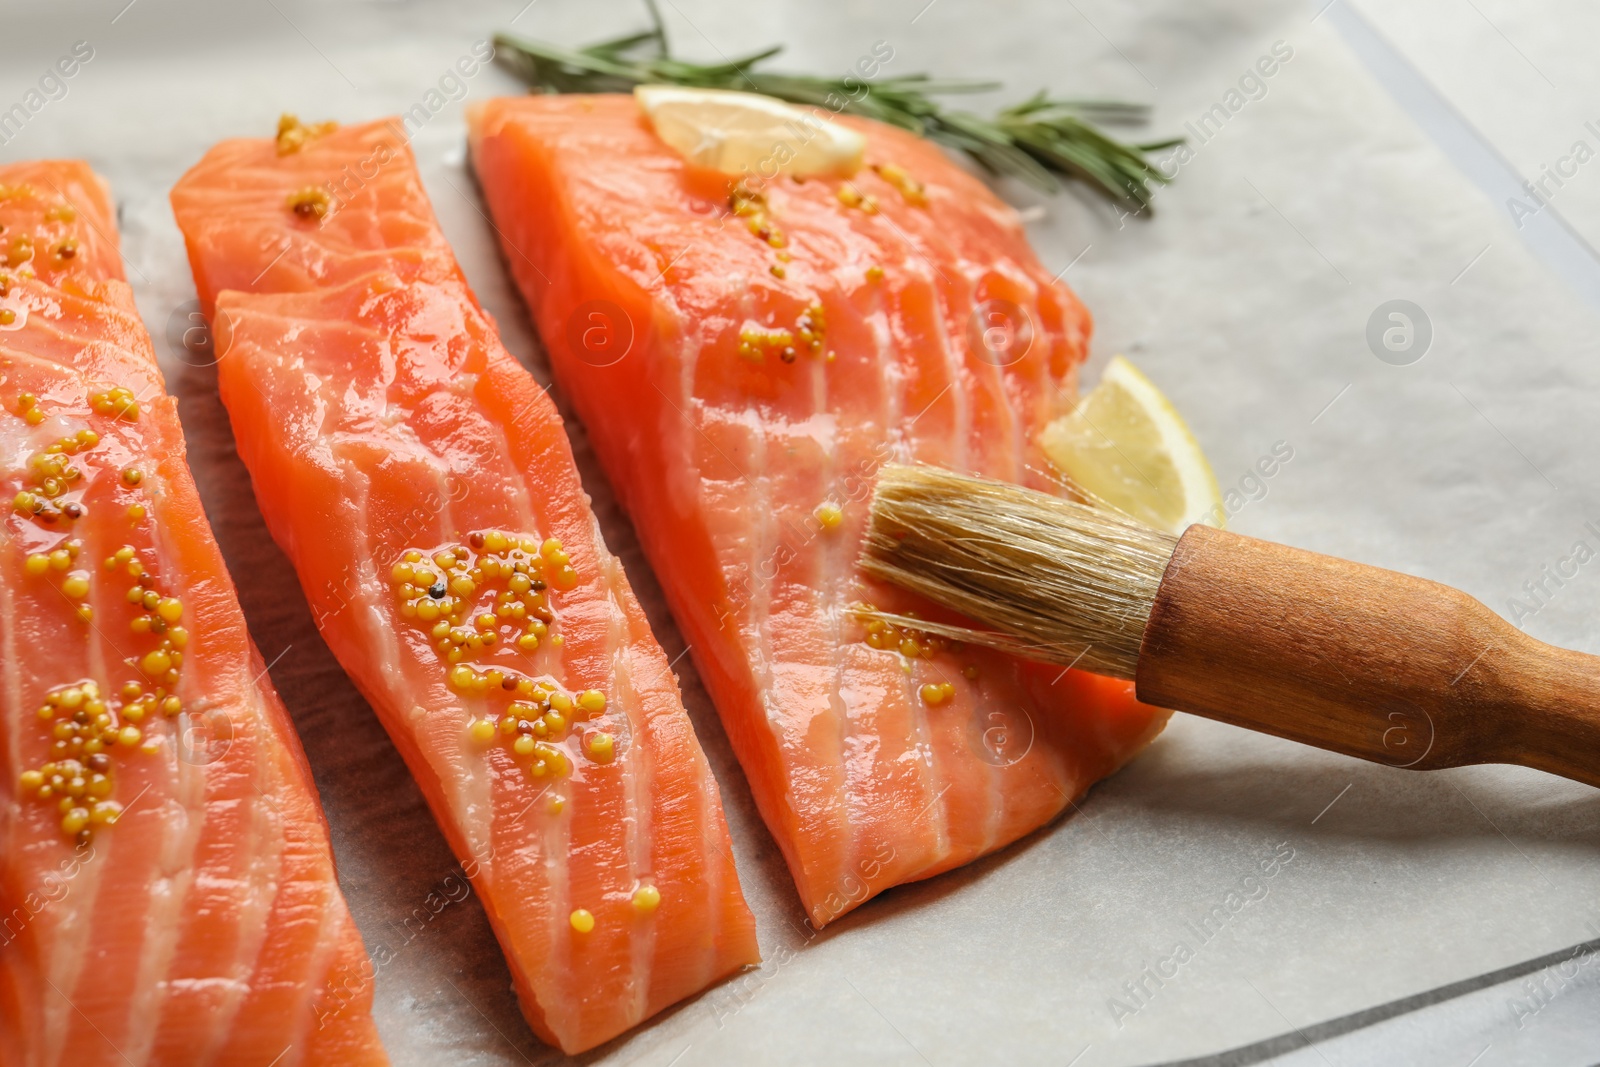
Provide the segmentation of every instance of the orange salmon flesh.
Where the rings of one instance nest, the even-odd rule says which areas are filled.
[[[324,638],[393,737],[484,904],[507,957],[525,1016],[539,1036],[572,1054],[595,1046],[758,958],[753,918],[742,897],[717,787],[682,704],[676,681],[618,562],[604,545],[553,402],[508,352],[470,291],[434,217],[399,121],[330,130],[318,127],[286,149],[282,139],[232,140],[214,147],[171,193],[203,304],[215,313],[220,391],[269,528],[293,563]]]
[[[924,462],[1051,490],[1037,432],[1071,407],[1091,328],[1088,313],[1035,259],[1015,213],[932,144],[878,123],[840,119],[867,137],[866,166],[851,179],[737,179],[691,167],[654,135],[630,96],[542,96],[491,100],[469,112],[472,158],[510,267],[548,347],[558,385],[573,404],[635,525],[813,923],[825,925],[888,887],[960,866],[1039,827],[1147,745],[1168,714],[1135,701],[1130,684],[1017,661],[863,623],[858,605],[935,614],[930,606],[863,577],[856,568],[875,470],[886,462]]]
[[[326,824],[298,739],[253,644],[188,469],[178,416],[121,270],[113,209],[105,184],[81,162],[43,162],[0,166],[0,460],[8,512],[0,526],[0,654],[5,672],[0,721],[0,1062],[8,1067],[184,1067],[196,1063],[379,1067],[388,1063],[370,1016],[373,970],[336,881]]]

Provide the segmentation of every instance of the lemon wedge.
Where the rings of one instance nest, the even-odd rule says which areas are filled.
[[[1108,365],[1098,385],[1080,400],[1074,411],[1050,423],[1041,433],[1040,444],[1048,459],[1087,494],[1153,527],[1178,534],[1191,523],[1203,521],[1221,526],[1225,513],[1217,480],[1201,448],[1178,412],[1158,388],[1127,359],[1117,355]]]
[[[635,98],[657,135],[689,162],[733,175],[758,175],[767,179],[782,173],[798,177],[848,177],[862,166],[866,138],[817,112],[799,109],[770,96],[744,92],[643,84],[634,89]]]

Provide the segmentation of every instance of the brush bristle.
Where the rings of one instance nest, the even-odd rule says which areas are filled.
[[[879,475],[861,567],[868,573],[942,604],[994,630],[939,626],[940,634],[1032,658],[1128,679],[1134,678],[1144,627],[1177,538],[1109,512],[1004,483],[965,476],[926,466],[886,466]],[[930,630],[926,619],[913,624]]]

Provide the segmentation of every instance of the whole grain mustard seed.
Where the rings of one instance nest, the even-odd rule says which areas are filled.
[[[595,688],[570,693],[553,681],[521,668],[520,657],[537,654],[546,641],[560,643],[550,602],[551,591],[575,586],[578,576],[564,545],[557,538],[538,539],[500,529],[469,532],[463,543],[402,550],[387,571],[398,614],[419,626],[441,660],[447,682],[458,694],[491,703],[463,726],[472,742],[484,748],[500,748],[518,761],[532,778],[562,778],[572,772],[574,756],[583,755],[595,763],[604,761],[578,743],[572,727],[603,715],[608,705],[604,694]],[[510,648],[519,659],[506,659],[499,649]]]
[[[334,132],[337,128],[337,123],[331,121],[309,124],[302,123],[294,114],[285,113],[280,116],[275,141],[277,155],[284,156],[298,152],[310,142]]]
[[[653,885],[645,884],[638,887],[632,895],[632,905],[636,912],[643,914],[648,914],[654,912],[660,904],[661,896],[658,888]]]
[[[18,779],[24,796],[56,805],[63,834],[80,845],[89,842],[96,828],[114,825],[124,808],[112,798],[118,759],[160,752],[162,740],[150,736],[144,722],[150,715],[177,716],[183,709],[182,701],[172,690],[179,680],[187,632],[168,621],[182,615],[182,600],[153,590],[154,577],[142,569],[133,547],[125,545],[103,559],[107,570],[123,569],[139,578],[126,600],[143,612],[130,622],[135,633],[153,636],[160,644],[137,659],[138,668],[149,678],[148,684],[130,678],[109,698],[93,680],[57,686],[46,693],[36,715],[50,742],[50,759],[43,765],[25,770]],[[35,578],[61,571],[60,590],[71,599],[87,597],[94,581],[89,570],[73,567],[82,555],[82,544],[71,538],[50,551],[30,554],[24,568]],[[91,605],[82,602],[74,606],[79,619],[92,619]],[[80,434],[74,439],[80,447],[91,447],[97,439]]]
[[[309,221],[319,221],[328,215],[332,205],[331,198],[325,190],[314,186],[308,186],[291,193],[287,199],[287,204],[292,213],[299,219]]]

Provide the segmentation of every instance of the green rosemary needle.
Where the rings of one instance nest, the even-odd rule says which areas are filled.
[[[1149,111],[1142,105],[1110,100],[1052,98],[1044,91],[987,119],[967,111],[946,109],[933,97],[990,91],[999,83],[964,80],[939,80],[920,74],[866,81],[869,91],[861,93],[864,80],[792,74],[756,69],[783,49],[778,45],[714,65],[688,62],[672,57],[656,5],[646,0],[654,28],[571,50],[503,32],[495,35],[496,54],[535,90],[557,93],[625,92],[642,83],[753,91],[791,102],[840,110],[892,124],[965,153],[992,175],[1015,177],[1044,192],[1058,191],[1062,176],[1080,180],[1114,200],[1136,204],[1140,214],[1150,208],[1154,185],[1169,181],[1146,154],[1181,144],[1183,138],[1137,143],[1121,142],[1102,131],[1096,123],[1123,125],[1145,122]]]

